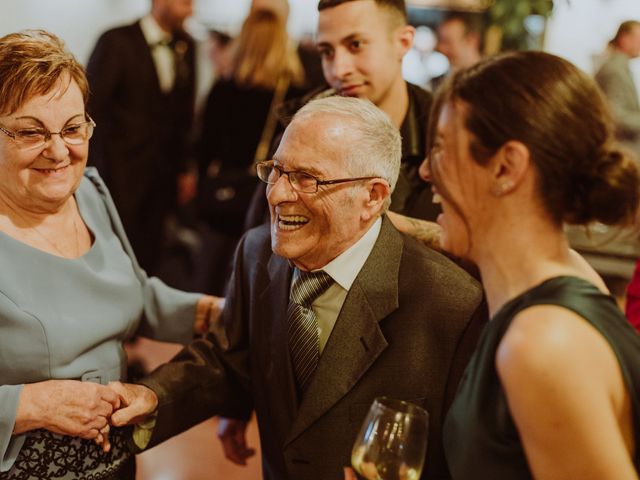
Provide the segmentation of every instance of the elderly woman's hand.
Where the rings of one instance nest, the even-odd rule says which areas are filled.
[[[120,407],[120,398],[115,392],[106,386],[89,382],[82,382],[74,380],[49,380],[25,385],[21,394],[18,406],[16,420],[13,433],[20,434],[30,430],[41,428],[60,434],[80,437],[84,439],[95,439],[101,435],[100,431],[107,425],[112,412]]]
[[[225,298],[208,295],[204,295],[198,302],[196,308],[196,316],[194,324],[194,330],[195,334],[199,335],[206,334],[212,324],[216,324],[219,320],[225,304]]]

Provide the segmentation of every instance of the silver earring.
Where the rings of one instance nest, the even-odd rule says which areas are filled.
[[[513,188],[513,183],[510,181],[505,181],[494,186],[492,192],[495,196],[499,197],[503,195]]]

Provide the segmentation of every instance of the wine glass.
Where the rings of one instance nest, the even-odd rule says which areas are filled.
[[[428,414],[426,410],[409,402],[383,397],[377,397],[371,406],[354,445],[352,453],[352,465],[359,474],[367,480],[419,480],[422,471],[426,454],[428,431]]]

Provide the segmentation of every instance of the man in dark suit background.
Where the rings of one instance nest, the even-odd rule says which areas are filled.
[[[152,6],[149,14],[133,24],[109,30],[100,37],[90,58],[87,70],[91,92],[88,109],[99,126],[91,141],[91,163],[97,166],[110,189],[139,263],[151,274],[155,272],[162,244],[163,228],[166,217],[175,205],[179,177],[184,179],[186,147],[193,121],[195,86],[194,40],[182,29],[185,19],[192,14],[192,0],[152,0]]]
[[[272,222],[248,232],[239,245],[222,321],[203,339],[196,340],[175,358],[136,385],[112,384],[128,406],[113,415],[112,423],[119,425],[158,410],[149,445],[153,445],[215,414],[245,419],[255,410],[260,432],[264,479],[341,479],[342,467],[349,464],[352,445],[373,399],[382,395],[412,401],[426,408],[430,415],[428,456],[423,479],[449,478],[441,442],[442,421],[486,316],[480,285],[448,259],[396,230],[384,214],[400,170],[401,146],[399,131],[386,115],[368,101],[334,96],[310,102],[300,110],[286,130],[273,161],[259,164],[258,175],[266,184]],[[139,429],[136,444],[145,447],[144,430]]]

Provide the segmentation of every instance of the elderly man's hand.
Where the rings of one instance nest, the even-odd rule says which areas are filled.
[[[247,459],[255,455],[255,449],[248,447],[246,441],[246,434],[247,422],[242,420],[231,419],[220,417],[218,427],[218,437],[221,441],[226,458],[234,463],[245,467]]]
[[[108,386],[114,392],[118,395],[121,401],[122,407],[111,415],[111,425],[116,426],[121,426],[139,423],[156,410],[158,403],[158,398],[154,391],[143,385],[131,384],[116,382],[110,382]]]

